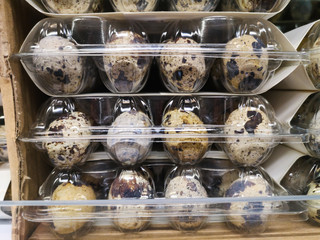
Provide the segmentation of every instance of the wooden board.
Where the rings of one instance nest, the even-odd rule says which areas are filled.
[[[127,234],[121,233],[110,226],[102,227],[95,227],[89,234],[77,239],[82,240],[92,240],[128,239],[132,240],[145,239],[176,239],[180,240],[191,239],[223,239],[232,239],[243,240],[247,239],[272,240],[302,240],[300,239],[309,240],[320,240],[320,226],[314,226],[307,222],[287,222],[283,221],[281,222],[273,222],[265,233],[258,235],[242,235],[229,230],[224,223],[212,223],[208,225],[203,229],[194,233],[183,233],[176,230],[173,230],[167,226],[162,225],[154,227],[139,233],[129,233]],[[36,240],[40,239],[49,240],[57,239],[53,233],[50,230],[47,225],[41,224],[28,240]]]

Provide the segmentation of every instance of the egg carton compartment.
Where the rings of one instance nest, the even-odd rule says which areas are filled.
[[[296,151],[296,150],[285,146],[281,146],[275,150],[272,156],[264,166],[266,170],[275,180],[279,184],[288,191],[288,194],[312,197],[302,203],[308,212],[309,222],[316,226],[320,224],[319,207],[320,202],[316,199],[320,194],[319,174],[320,170],[319,166],[320,162],[318,158],[305,155],[301,152]],[[281,167],[278,167],[280,163]]]
[[[292,44],[297,51],[303,51],[309,53],[309,62],[305,64],[302,64],[282,82],[275,88],[281,89],[292,90],[305,90],[318,91],[320,87],[319,61],[319,56],[320,52],[319,45],[320,22],[318,20],[290,31],[285,34]]]
[[[190,20],[170,20],[166,21],[146,20],[136,21],[107,19],[96,17],[88,17],[43,19],[33,28],[25,40],[19,52],[15,56],[20,58],[22,64],[33,81],[41,91],[50,96],[78,94],[88,92],[107,92],[102,86],[102,82],[112,93],[134,93],[146,91],[145,85],[154,85],[163,88],[160,82],[171,92],[182,92],[187,93],[200,91],[206,83],[210,74],[214,85],[223,85],[223,90],[211,86],[207,87],[208,91],[220,91],[236,93],[258,94],[266,91],[278,83],[296,69],[299,63],[309,63],[309,54],[305,52],[297,52],[279,30],[268,21],[255,19],[234,17],[214,17],[198,18]]]
[[[38,11],[46,15],[55,17],[60,16],[90,15],[99,16],[119,16],[119,13],[113,13],[113,11],[122,13],[127,16],[144,17],[152,15],[152,11],[157,11],[156,14],[166,18],[171,18],[170,14],[178,14],[181,16],[200,14],[204,14],[208,15],[210,11],[215,11],[210,13],[236,14],[254,16],[261,16],[265,18],[270,18],[283,10],[290,1],[288,0],[275,0],[271,1],[263,0],[254,0],[245,2],[238,0],[230,0],[226,1],[214,0],[199,1],[189,0],[180,0],[176,1],[170,0],[152,0],[138,1],[116,0],[105,1],[97,0],[86,0],[78,4],[75,0],[71,0],[60,2],[52,0],[26,0],[30,5]]]
[[[291,121],[292,126],[296,126],[308,130],[309,134],[309,139],[308,143],[303,144],[307,150],[308,154],[312,156],[317,158],[320,156],[319,147],[319,141],[318,137],[320,132],[319,124],[319,117],[318,113],[320,105],[320,97],[319,93],[313,93],[305,100],[298,110],[294,116]]]
[[[320,103],[320,97],[319,92],[303,91],[286,91],[274,90],[276,91],[271,91],[263,95],[265,96],[275,108],[274,109],[281,122],[288,124],[293,127],[292,132],[296,128],[303,129],[309,133],[308,141],[302,144],[291,145],[289,142],[287,145],[301,152],[306,155],[310,155],[314,157],[319,158],[320,154],[319,149],[319,140],[318,138],[320,129],[319,126],[319,114],[318,114]],[[275,103],[274,98],[278,98],[276,106]],[[280,99],[286,99],[286,102],[284,102]]]
[[[308,132],[295,129],[294,134],[292,129],[278,121],[269,103],[262,96],[222,95],[202,95],[146,94],[142,96],[89,95],[70,98],[49,98],[39,111],[37,120],[23,132],[19,138],[23,142],[33,143],[38,150],[42,151],[54,166],[60,168],[71,168],[84,163],[100,142],[111,158],[124,166],[132,166],[140,164],[147,158],[154,144],[165,150],[172,161],[184,165],[194,165],[204,158],[213,145],[224,150],[233,163],[240,166],[257,166],[267,159],[274,147],[281,143],[289,142],[294,143],[304,143],[308,137]]]
[[[104,158],[102,153],[92,154],[87,166],[78,172],[70,171],[61,175],[51,174],[40,188],[39,193],[48,194],[43,201],[35,200],[12,202],[0,202],[3,206],[14,207],[20,211],[23,219],[30,223],[40,224],[34,234],[34,239],[42,237],[83,238],[90,239],[98,236],[103,237],[113,237],[119,233],[136,234],[152,234],[162,232],[173,236],[180,233],[196,236],[204,231],[223,231],[225,236],[229,234],[234,236],[256,234],[262,237],[269,237],[277,232],[281,230],[274,227],[285,222],[287,227],[293,225],[312,230],[312,225],[307,223],[310,201],[320,202],[319,196],[310,196],[290,195],[266,173],[263,168],[237,168],[233,165],[219,153],[214,153],[196,166],[176,166],[171,164],[169,160],[158,155],[154,155],[144,163],[142,167],[131,169],[115,166],[113,162]],[[155,190],[145,197],[138,198],[149,191],[140,189],[146,187],[142,183],[145,178],[135,172],[142,168],[148,171],[148,177],[151,185],[156,189],[163,189],[163,196],[159,197]],[[95,195],[97,190],[105,195]],[[97,182],[108,183],[108,187]],[[100,196],[99,201],[94,198]],[[135,189],[136,184],[140,190]],[[114,198],[109,197],[113,194]]]

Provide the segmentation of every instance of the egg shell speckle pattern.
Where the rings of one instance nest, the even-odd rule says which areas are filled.
[[[265,231],[267,227],[269,216],[263,213],[273,209],[272,202],[232,202],[228,204],[226,208],[230,211],[230,215],[227,216],[227,224],[232,228],[241,232],[248,233],[260,233]],[[247,177],[234,181],[227,190],[224,197],[264,197],[273,196],[272,189],[268,182],[261,177],[257,176],[247,176]],[[248,215],[240,214],[243,211],[248,213]]]
[[[230,170],[232,171],[228,171],[224,174],[221,177],[220,183],[218,187],[218,196],[220,197],[224,196],[226,191],[229,187],[239,176],[239,172],[236,170]]]
[[[154,197],[154,192],[151,185],[149,181],[135,171],[133,170],[123,170],[120,174],[114,181],[111,186],[109,192],[108,199],[122,199],[126,198],[145,199],[149,199]],[[140,231],[146,228],[150,224],[151,211],[148,206],[144,205],[136,205],[132,206],[128,205],[121,205],[112,207],[115,212],[115,217],[113,220],[114,225],[120,230],[124,232]]]
[[[150,66],[152,58],[147,56],[143,56],[131,55],[126,52],[125,56],[119,55],[112,56],[107,55],[103,57],[104,68],[109,81],[108,84],[111,91],[118,92],[129,93],[139,91],[144,84],[144,80],[146,80]],[[107,44],[113,47],[117,47],[117,45],[131,45],[134,49],[139,48],[139,44],[144,44],[148,43],[146,39],[140,35],[136,33],[129,31],[123,31],[117,33],[112,36],[110,41]],[[119,49],[119,53],[124,50]]]
[[[157,3],[158,0],[111,0],[111,2],[113,6],[116,11],[125,12],[146,12],[155,10]]]
[[[309,218],[314,222],[318,224],[320,224],[320,201],[318,200],[308,200],[307,203],[307,207]],[[320,185],[319,183],[311,182],[308,186],[308,190],[307,195],[310,196],[320,195]]]
[[[212,10],[212,9],[215,4],[216,0],[171,0],[172,6],[173,4],[173,9],[177,10],[178,11],[208,11]]]
[[[93,11],[97,8],[100,0],[80,0],[82,1],[76,0],[41,0],[44,4],[50,11],[61,14],[75,14],[84,13],[88,12]]]
[[[35,73],[41,77],[41,81],[47,81],[54,91],[64,93],[78,93],[82,87],[84,75],[84,71],[85,57],[81,57],[77,55],[78,50],[76,48],[74,43],[67,39],[59,36],[47,36],[39,41],[37,47],[34,51],[33,61],[35,68]],[[51,51],[57,51],[59,55],[37,55],[37,54],[44,54]],[[75,52],[71,55],[60,55],[62,51],[70,51]]]
[[[145,159],[149,152],[151,148],[152,144],[152,137],[151,139],[152,131],[150,128],[152,127],[152,123],[147,115],[139,111],[122,112],[114,121],[108,133],[110,135],[115,135],[128,136],[128,138],[118,138],[116,137],[108,138],[107,142],[107,146],[108,150],[112,157],[123,165],[134,165],[141,161]],[[139,134],[140,135],[146,136],[142,138],[139,138]],[[150,138],[146,137],[150,135]]]
[[[174,177],[176,178],[171,179],[165,191],[165,198],[203,198],[207,197],[207,193],[205,189],[197,179],[190,177],[180,176]],[[177,210],[181,212],[182,216],[178,217],[172,217],[170,220],[172,227],[179,230],[196,230],[203,226],[206,220],[206,217],[200,216],[194,216],[193,214],[197,212],[205,211],[206,206],[202,205],[187,205],[185,210]]]
[[[165,114],[162,121],[162,125],[165,127],[171,127],[165,129],[165,134],[177,134],[178,136],[175,138],[166,138],[164,144],[165,148],[172,158],[179,163],[184,164],[194,164],[202,159],[208,149],[209,145],[207,137],[200,138],[196,136],[192,138],[179,137],[179,135],[187,134],[187,135],[194,134],[194,135],[207,134],[206,128],[205,128],[203,123],[200,119],[196,114],[192,112],[188,112],[181,110],[176,109],[170,111]],[[184,126],[186,128],[193,128],[188,130],[184,130]]]
[[[52,208],[51,212],[53,220],[52,224],[54,232],[60,235],[70,235],[74,234],[84,227],[86,226],[87,220],[78,221],[73,221],[69,219],[78,215],[92,213],[94,210],[94,206],[74,206],[55,206],[50,208]],[[55,201],[59,201],[66,200],[64,201],[79,200],[95,200],[96,198],[95,194],[92,188],[83,184],[79,184],[67,182],[60,185],[55,189],[51,197],[51,200]]]
[[[175,55],[171,53],[166,51],[166,46],[164,46],[160,54],[160,70],[163,76],[164,80],[168,86],[169,90],[173,92],[194,92],[199,90],[204,84],[206,80],[207,70],[204,56],[200,53],[194,54],[190,54],[187,49],[183,54],[179,50],[179,55]],[[180,37],[174,41],[172,40],[166,42],[166,44],[173,44],[177,47],[190,48],[194,47],[199,44],[191,38],[184,38]]]
[[[278,1],[279,0],[236,0],[237,3],[241,11],[250,12],[267,12],[271,10],[275,6]]]
[[[62,168],[70,168],[77,164],[83,163],[86,159],[88,157],[90,144],[90,140],[82,140],[68,140],[62,141],[60,140],[55,142],[53,141],[43,142],[43,148],[46,149],[49,158],[55,167]],[[91,128],[91,122],[84,113],[80,112],[72,112],[53,121],[48,127],[48,136],[71,137],[78,137],[91,135],[90,126]]]
[[[255,166],[261,164],[272,150],[272,137],[273,131],[271,125],[271,121],[265,113],[259,109],[254,107],[242,107],[233,111],[229,116],[225,124],[225,134],[239,136],[239,138],[227,138],[225,143],[223,145],[226,153],[234,164],[242,166]],[[270,134],[270,138],[263,138],[255,137],[255,134],[264,134],[262,135]]]
[[[230,89],[234,92],[243,91],[245,92],[252,91],[258,88],[267,77],[268,73],[268,59],[267,61],[268,54],[266,50],[265,45],[260,39],[249,35],[243,35],[243,36],[235,38],[229,41],[226,45],[226,52],[223,59],[223,69],[226,81],[226,87]],[[249,53],[239,53],[239,51],[244,51]]]

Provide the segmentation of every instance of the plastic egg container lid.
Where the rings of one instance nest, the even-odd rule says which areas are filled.
[[[302,51],[309,51],[315,54],[318,53],[319,53],[320,43],[320,22],[318,21],[314,23],[312,27],[306,34],[298,49]]]
[[[47,56],[49,57],[74,55],[79,56],[129,56],[161,56],[199,55],[209,58],[229,58],[233,55],[241,53],[239,58],[250,59],[268,60],[273,62],[270,67],[277,69],[282,61],[308,61],[308,54],[302,52],[298,53],[294,51],[283,50],[288,48],[280,45],[278,37],[274,35],[270,27],[271,23],[262,19],[234,17],[223,17],[218,16],[214,17],[197,18],[190,20],[169,20],[160,22],[158,21],[141,21],[111,20],[98,17],[56,18],[50,18],[41,20],[31,31],[25,40],[17,56],[23,59],[34,56]],[[114,34],[120,34],[124,31],[131,31],[146,37],[147,43],[131,44],[109,44]],[[39,51],[39,42],[44,38],[50,36],[59,36],[67,39],[75,46],[50,46],[50,48]],[[244,35],[250,35],[258,40],[262,45],[251,45],[243,49],[242,43],[235,43],[226,49],[227,42],[233,38],[239,37]],[[197,44],[187,43],[162,43],[159,39],[174,38],[180,37],[196,40]],[[262,49],[269,54],[257,54]]]
[[[272,108],[266,100],[260,96],[220,95],[210,94],[206,95],[196,94],[191,95],[181,94],[154,94],[124,95],[120,97],[114,94],[96,95],[84,95],[71,98],[50,98],[40,109],[36,122],[19,137],[22,141],[38,143],[45,142],[53,142],[73,140],[89,140],[93,142],[103,142],[109,139],[126,139],[133,136],[138,139],[150,139],[155,142],[194,141],[199,138],[212,143],[223,143],[227,139],[237,141],[237,139],[259,139],[276,145],[281,142],[305,142],[308,136],[307,132],[298,128],[294,129],[284,125],[277,120]],[[76,116],[81,112],[85,114],[92,124],[78,124],[77,121],[82,121]],[[233,116],[239,114],[238,118],[243,120],[234,123],[227,120],[233,111]],[[129,115],[123,123],[114,120],[124,113]],[[73,117],[77,126],[70,128],[64,124],[69,124]],[[177,118],[166,115],[164,113],[170,114],[169,110],[175,113]],[[178,122],[184,118],[185,112],[189,116],[182,122]],[[179,121],[171,127],[170,122]],[[261,123],[257,131],[254,129]],[[169,122],[163,122],[169,117]],[[67,115],[69,120],[65,120]]]
[[[297,112],[296,114],[293,118],[290,123],[293,127],[307,130],[310,134],[317,136],[319,135],[320,131],[320,93],[312,93],[306,100]]]

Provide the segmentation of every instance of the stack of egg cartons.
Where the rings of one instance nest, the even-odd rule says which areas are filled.
[[[320,77],[319,66],[319,20],[311,23],[286,33],[287,38],[290,40],[295,48],[302,53],[308,55],[309,61],[302,63],[283,81],[273,90],[267,93],[266,96],[272,104],[276,106],[275,109],[281,121],[291,126],[297,131],[303,131],[309,134],[306,142],[298,144],[286,143],[290,148],[295,150],[288,150],[287,159],[282,163],[288,167],[279,170],[276,174],[279,176],[278,180],[292,195],[307,195],[308,197],[305,206],[307,208],[310,221],[316,224],[320,224],[319,217],[319,197],[320,193],[319,188],[319,160],[320,156],[319,151],[319,118],[318,113],[320,105],[319,96],[319,81]],[[272,159],[267,168],[274,168],[276,161]],[[276,99],[278,99],[277,104],[275,105]]]
[[[34,239],[46,236],[49,227],[57,237],[70,238],[108,236],[121,236],[109,226],[114,226],[122,232],[147,232],[148,236],[156,236],[157,229],[175,236],[181,233],[193,232],[195,236],[203,229],[223,229],[225,235],[232,234],[221,222],[237,232],[258,234],[266,232],[268,225],[291,217],[304,208],[297,203],[282,200],[281,196],[289,194],[259,166],[265,162],[279,143],[303,142],[308,133],[290,132],[277,117],[271,105],[260,95],[275,86],[294,71],[301,61],[307,60],[305,55],[298,52],[280,30],[266,20],[288,5],[288,1],[224,1],[219,4],[217,0],[205,1],[161,1],[148,0],[134,2],[115,0],[107,4],[102,1],[85,0],[81,2],[44,0],[40,2],[28,0],[35,8],[51,17],[41,20],[31,31],[24,41],[18,55],[24,68],[34,83],[44,93],[50,96],[40,109],[33,125],[27,126],[19,137],[20,144],[32,144],[39,150],[38,154],[54,168],[45,181],[34,180],[39,186],[39,195],[24,200],[43,199],[45,207],[25,208],[22,213],[26,221],[42,223],[33,234]],[[112,8],[122,13],[101,12]],[[157,8],[162,11],[150,12]]]

